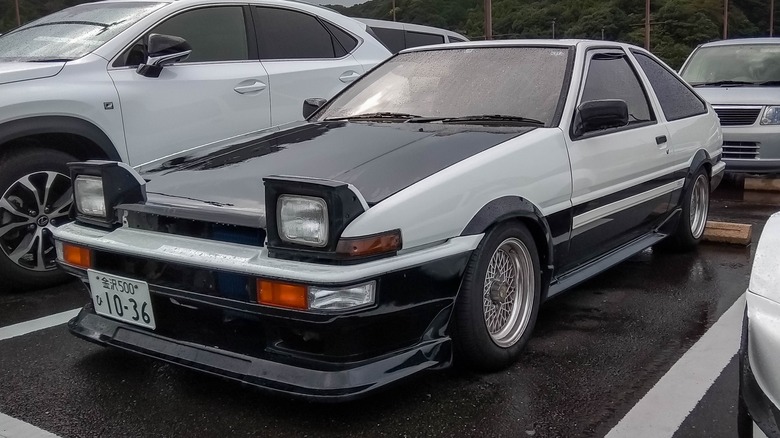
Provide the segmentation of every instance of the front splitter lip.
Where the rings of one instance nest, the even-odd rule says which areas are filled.
[[[100,345],[114,347],[196,370],[230,379],[271,392],[291,397],[323,402],[342,402],[364,397],[412,375],[431,368],[447,366],[451,363],[452,349],[450,338],[430,340],[376,359],[354,363],[346,363],[337,371],[326,371],[287,364],[238,354],[202,345],[179,341],[143,331],[121,322],[98,316],[88,304],[68,325],[70,332],[78,337]]]

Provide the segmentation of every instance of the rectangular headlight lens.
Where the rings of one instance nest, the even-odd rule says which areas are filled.
[[[341,288],[319,287],[310,286],[308,292],[309,308],[320,310],[342,310],[365,305],[373,304],[375,300],[376,281],[366,283],[354,286]]]
[[[102,178],[94,176],[78,175],[74,182],[74,196],[78,212],[84,215],[106,218],[106,209]]]
[[[761,125],[780,125],[780,106],[768,106],[765,110],[763,116],[761,120]]]
[[[292,195],[282,195],[277,200],[278,228],[280,237],[283,241],[317,247],[325,247],[328,242],[328,215],[327,204],[322,198]]]

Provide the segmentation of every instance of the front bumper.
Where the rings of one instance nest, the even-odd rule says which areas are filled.
[[[459,237],[435,246],[357,265],[323,265],[268,258],[263,248],[122,228],[112,231],[93,229],[71,223],[56,229],[54,238],[91,249],[91,269],[147,282],[156,324],[154,331],[95,314],[91,303],[69,325],[72,334],[99,344],[116,347],[275,391],[310,399],[338,401],[355,398],[428,368],[449,366],[452,356],[449,322],[465,267],[481,236]],[[250,287],[258,277],[315,286],[346,285],[374,280],[377,286],[374,305],[336,312],[292,310],[258,304]],[[89,284],[86,270],[63,264],[63,268]]]
[[[755,125],[743,127],[723,127],[724,151],[723,161],[727,164],[727,173],[780,173],[780,126],[767,126]],[[757,158],[736,158],[743,155],[733,153],[741,150],[748,151],[757,151]]]
[[[777,365],[780,353],[780,305],[757,295],[747,292],[747,309],[740,353],[740,397],[744,403],[751,418],[769,438],[780,438],[780,408],[776,401],[780,395],[777,391],[778,377]]]

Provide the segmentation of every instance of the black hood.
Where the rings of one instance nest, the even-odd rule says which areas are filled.
[[[369,205],[373,205],[401,190],[462,160],[534,129],[530,127],[499,127],[472,125],[348,122],[330,122],[308,123],[235,144],[230,143],[202,148],[144,168],[143,175],[148,181],[149,204],[164,205],[171,216],[182,210],[218,211],[223,214],[253,217],[252,221],[238,221],[248,225],[264,226],[264,195],[263,178],[272,175],[300,176],[333,180],[351,184],[363,195]]]

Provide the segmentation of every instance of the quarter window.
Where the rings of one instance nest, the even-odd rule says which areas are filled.
[[[440,44],[444,43],[444,36],[435,34],[407,31],[406,34],[406,47],[409,48],[427,45]]]
[[[184,38],[192,47],[192,52],[185,62],[202,62],[248,60],[248,44],[245,21],[242,6],[226,6],[199,9],[185,12],[175,16],[155,27],[150,33],[171,35]]]
[[[378,27],[371,28],[377,37],[391,53],[397,53],[406,48],[406,44],[405,40],[404,31],[400,29],[393,29]]]
[[[581,102],[606,99],[619,99],[627,102],[629,115],[629,125],[655,120],[643,88],[636,74],[625,56],[615,55],[597,54],[591,59],[583,92]]]
[[[260,58],[265,60],[284,59],[308,59],[337,58],[343,56],[357,44],[354,40],[345,47],[341,41],[344,37],[352,38],[348,35],[332,35],[318,19],[308,14],[285,9],[259,7],[255,9],[255,22],[257,30]]]
[[[706,107],[699,97],[666,68],[650,57],[640,52],[633,52],[640,66],[646,75],[659,101],[667,120],[672,121],[707,113]]]

